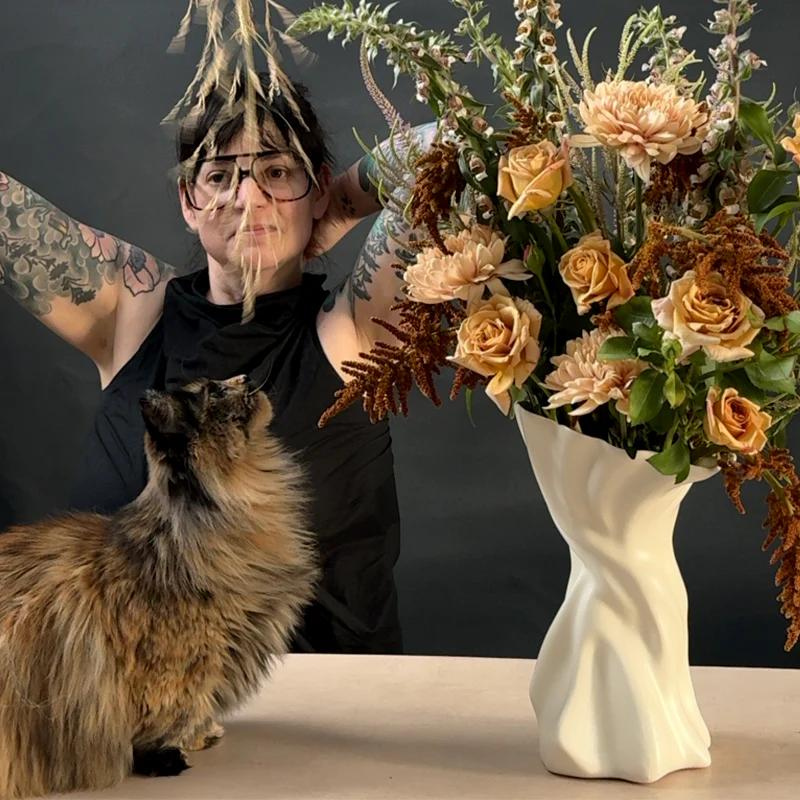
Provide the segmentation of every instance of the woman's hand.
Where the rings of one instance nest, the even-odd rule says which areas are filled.
[[[363,219],[379,212],[383,209],[376,184],[380,175],[374,150],[357,161],[345,172],[332,179],[330,183],[330,200],[327,212],[316,224],[313,236],[304,256],[310,259],[323,254],[334,246]],[[420,150],[424,152],[430,145],[437,131],[437,124],[433,122],[414,127],[411,131]],[[390,140],[386,140],[377,147],[383,157],[395,160],[390,148]],[[402,191],[403,185],[385,185],[386,192],[393,196]],[[414,175],[406,173],[404,177],[404,185],[413,185]]]

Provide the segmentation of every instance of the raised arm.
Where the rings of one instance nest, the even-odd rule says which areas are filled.
[[[350,273],[340,288],[335,307],[340,312],[346,307],[353,320],[362,349],[367,350],[379,339],[385,340],[388,335],[387,331],[371,321],[373,317],[395,322],[395,316],[389,309],[401,297],[402,274],[406,267],[416,259],[414,245],[422,238],[427,238],[426,232],[413,230],[399,212],[381,207],[375,182],[379,174],[374,156],[366,155],[343,175],[334,186],[333,202],[341,202],[343,196],[355,212],[366,212],[352,222],[351,227],[363,217],[380,210]],[[422,151],[428,149],[436,133],[436,123],[429,123],[412,129]],[[413,183],[413,175],[406,177]]]
[[[90,357],[97,365],[104,384],[113,371],[117,326],[121,319],[137,320],[134,327],[143,327],[142,339],[160,313],[164,287],[174,272],[172,268],[134,245],[75,221],[42,197],[7,174],[0,172],[0,286],[24,307],[65,340]]]

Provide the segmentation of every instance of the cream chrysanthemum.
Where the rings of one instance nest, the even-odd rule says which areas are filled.
[[[579,110],[585,126],[585,134],[571,137],[571,145],[579,147],[601,144],[619,151],[626,162],[646,184],[649,180],[652,161],[667,165],[679,154],[686,155],[696,153],[704,140],[709,123],[708,111],[704,104],[698,104],[694,99],[680,95],[673,85],[628,81],[607,81],[597,85],[596,89],[585,91]]]
[[[635,379],[646,367],[645,363],[637,359],[603,361],[598,356],[599,350],[605,340],[611,337],[625,335],[622,331],[613,330],[605,331],[595,329],[590,332],[584,331],[581,338],[575,339],[567,343],[566,354],[553,357],[551,361],[557,368],[545,377],[545,385],[556,392],[550,399],[547,409],[552,409],[567,405],[579,406],[570,411],[570,415],[578,416],[590,413],[604,404],[614,400],[617,411],[629,415],[630,389]]]
[[[467,303],[473,303],[481,299],[487,286],[493,292],[503,287],[498,279],[515,280],[528,280],[532,275],[519,259],[504,261],[506,240],[489,226],[476,225],[455,235],[445,236],[444,243],[451,254],[446,254],[436,247],[423,249],[415,264],[406,269],[404,276],[408,297],[417,302],[432,304],[459,299]]]

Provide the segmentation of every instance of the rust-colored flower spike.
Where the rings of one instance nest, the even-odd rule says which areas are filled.
[[[767,233],[758,234],[749,219],[741,215],[731,216],[723,211],[712,218],[696,233],[687,233],[684,229],[658,222],[651,223],[646,240],[631,264],[633,288],[644,286],[653,297],[663,297],[669,288],[663,274],[662,263],[666,258],[680,275],[694,269],[700,283],[713,272],[720,273],[731,292],[741,291],[769,317],[783,315],[797,309],[798,305],[790,290],[790,282],[785,269],[790,255]]]
[[[645,192],[644,199],[646,204],[657,213],[664,206],[677,205],[681,203],[692,190],[691,177],[696,174],[703,160],[702,152],[691,155],[679,155],[673,160],[667,164],[654,164],[651,170],[651,181]]]
[[[455,198],[459,197],[466,187],[466,182],[461,172],[458,161],[458,148],[453,144],[437,142],[422,156],[415,162],[416,180],[410,204],[412,218],[411,223],[413,227],[425,227],[438,247],[444,252],[448,253],[438,227],[439,220],[449,218]]]
[[[510,115],[515,124],[512,132],[507,140],[508,148],[512,149],[516,147],[528,145],[539,142],[547,136],[551,128],[542,117],[539,111],[530,106],[525,104],[509,93],[505,93],[504,98],[514,109]]]
[[[392,310],[400,310],[400,320],[397,326],[376,318],[372,320],[393,335],[398,344],[378,342],[369,353],[359,353],[361,361],[348,361],[343,363],[343,371],[354,379],[337,391],[335,403],[323,414],[318,423],[320,428],[328,424],[331,419],[359,400],[373,423],[383,419],[389,414],[408,413],[407,398],[414,384],[437,406],[441,404],[434,382],[434,375],[439,374],[443,366],[450,366],[447,357],[455,347],[456,331],[464,313],[450,303],[431,305],[402,300]]]
[[[778,490],[773,486],[767,499],[768,513],[764,523],[767,533],[762,546],[765,551],[777,543],[771,555],[770,564],[778,564],[775,579],[776,586],[782,588],[778,597],[782,613],[789,623],[785,645],[786,652],[791,650],[800,639],[800,478],[797,474],[791,454],[788,450],[776,448],[764,453],[734,459],[723,457],[720,462],[726,489],[734,505],[740,513],[746,513],[741,498],[742,483],[748,480],[762,480],[767,472],[778,480],[782,488]]]

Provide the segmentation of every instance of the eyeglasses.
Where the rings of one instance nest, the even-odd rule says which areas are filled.
[[[233,201],[244,178],[250,176],[265,195],[279,202],[292,202],[302,199],[310,192],[313,181],[307,170],[299,164],[291,153],[276,151],[262,151],[257,153],[216,156],[198,161],[194,177],[187,179],[185,184],[188,202],[195,210],[212,210],[229,204]],[[238,159],[250,158],[249,168],[244,169],[239,166]]]

